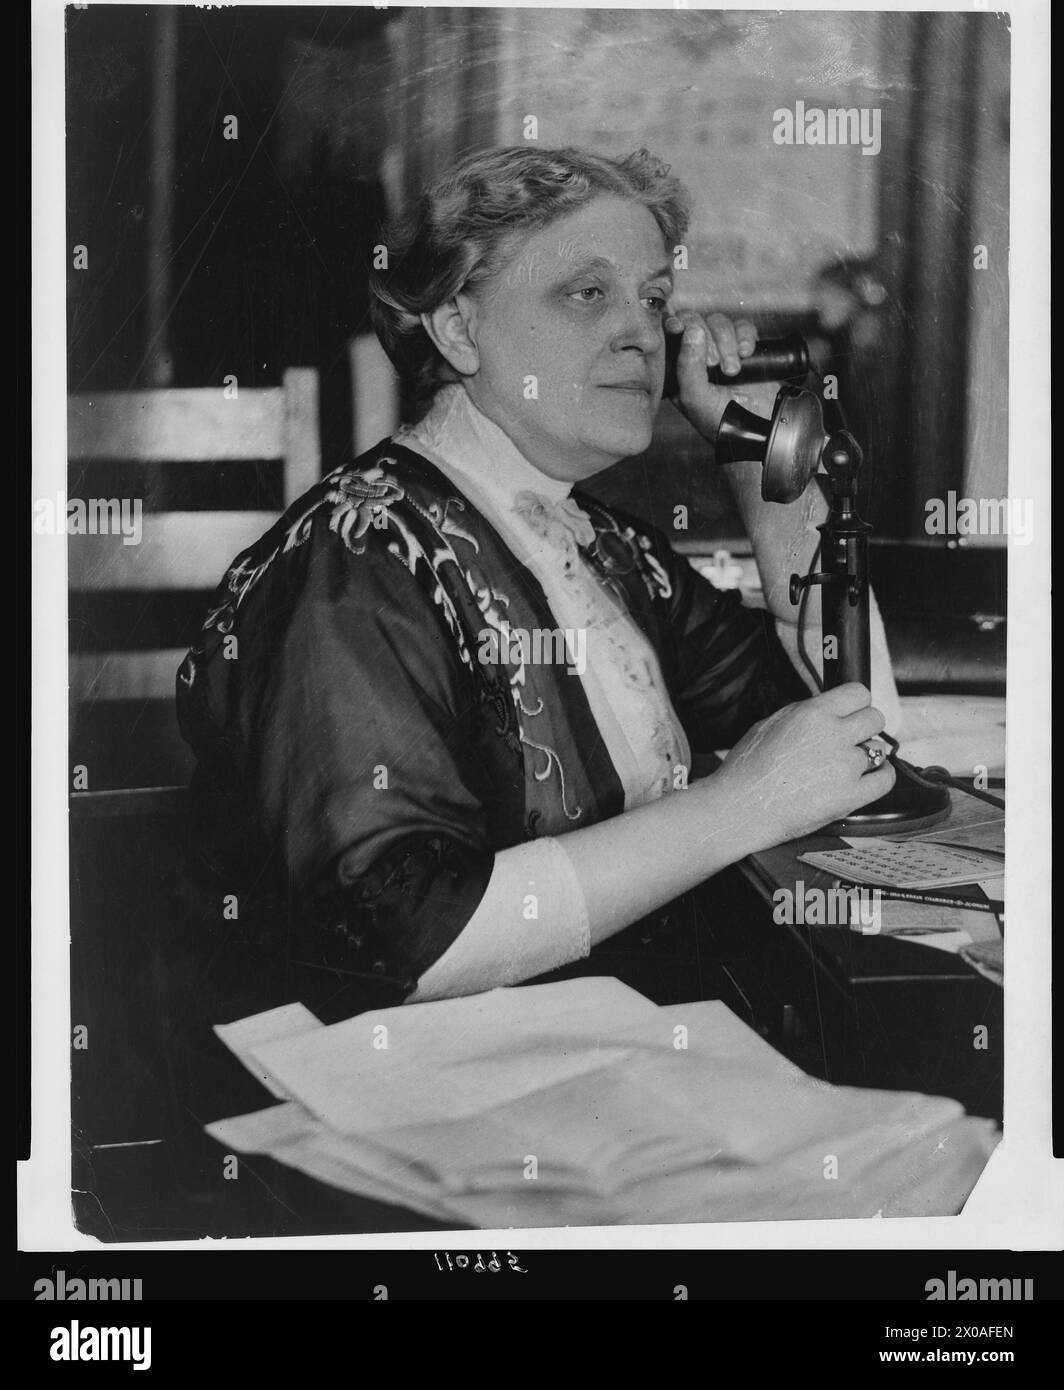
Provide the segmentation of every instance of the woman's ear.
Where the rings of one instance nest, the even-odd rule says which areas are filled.
[[[464,377],[474,375],[479,369],[479,353],[476,342],[476,304],[470,296],[459,293],[431,312],[420,314],[421,321],[432,342],[451,366]]]

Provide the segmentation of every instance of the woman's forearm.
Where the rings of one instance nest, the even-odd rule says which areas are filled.
[[[421,975],[410,1003],[477,992],[523,982],[586,956],[593,947],[767,842],[763,815],[745,815],[733,795],[709,777],[663,799],[562,837],[541,839],[498,852],[485,896],[461,934],[441,957]]]
[[[519,982],[564,965],[746,855],[811,831],[888,792],[895,776],[890,765],[871,771],[862,743],[882,729],[882,717],[869,707],[867,691],[850,684],[782,709],[754,725],[737,741],[720,770],[658,800],[592,826],[498,852],[488,887],[476,913],[446,953],[422,976],[414,1001]]]
[[[599,943],[743,857],[776,842],[780,836],[756,805],[738,804],[733,791],[713,775],[665,798],[564,836],[558,841],[567,853],[582,892],[592,945]]]

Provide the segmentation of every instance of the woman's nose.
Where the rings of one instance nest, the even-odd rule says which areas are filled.
[[[638,300],[626,301],[620,320],[611,340],[612,351],[618,352],[628,349],[634,349],[648,354],[664,344],[664,332],[660,316],[652,313],[644,308]]]

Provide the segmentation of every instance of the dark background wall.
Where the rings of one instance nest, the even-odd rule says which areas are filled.
[[[381,214],[462,149],[521,137],[522,112],[540,112],[542,141],[580,138],[607,150],[645,140],[675,162],[702,207],[699,292],[726,308],[743,295],[767,333],[797,327],[818,339],[824,365],[837,371],[869,455],[869,503],[881,532],[921,536],[924,498],[964,484],[973,412],[981,412],[983,461],[992,454],[1003,492],[1006,337],[1008,32],[996,15],[730,16],[712,13],[493,11],[93,6],[68,12],[68,228],[70,240],[91,246],[91,274],[70,273],[70,390],[111,389],[153,384],[213,385],[230,372],[249,385],[277,383],[286,364],[315,365],[322,374],[322,430],[327,458],[345,451],[352,434],[348,339],[367,328],[364,268]],[[648,459],[627,463],[602,482],[603,493],[667,520],[677,497],[691,502],[693,535],[734,535],[736,521],[696,439],[674,413],[663,408],[658,440]],[[771,142],[765,109],[820,98],[877,105],[883,113],[883,150],[875,159],[851,150],[782,151]],[[160,109],[170,98],[169,159],[159,174]],[[972,271],[972,245],[991,241],[991,273]],[[986,346],[973,380],[972,334]],[[223,138],[225,117],[237,117],[239,138]]]
[[[313,130],[299,161],[285,155],[285,138],[294,122],[308,120],[286,72],[292,47],[303,43],[371,57],[374,37],[385,23],[384,12],[179,8],[174,10],[172,165],[168,227],[153,229],[164,237],[166,290],[162,319],[153,323],[150,310],[152,165],[153,67],[161,41],[158,11],[96,6],[68,14],[68,227],[72,241],[90,245],[92,275],[70,274],[70,390],[123,389],[154,384],[185,386],[219,385],[228,373],[247,386],[276,385],[287,365],[314,365],[322,376],[322,432],[332,448],[342,448],[352,430],[347,340],[366,326],[365,258],[384,207],[375,154],[348,140],[339,148],[325,129]],[[237,139],[223,136],[226,116],[236,116]]]

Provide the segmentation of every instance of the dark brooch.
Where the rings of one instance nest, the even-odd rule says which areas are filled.
[[[584,508],[592,515],[596,533],[595,540],[590,546],[580,548],[594,570],[604,579],[611,579],[629,575],[636,569],[638,562],[638,551],[634,541],[623,533],[614,518],[597,506]]]

